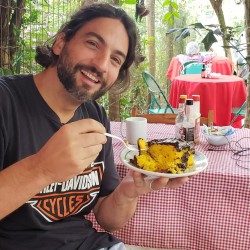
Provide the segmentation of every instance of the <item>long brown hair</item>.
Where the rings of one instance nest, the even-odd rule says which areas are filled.
[[[45,68],[56,64],[58,56],[53,53],[52,48],[55,39],[59,33],[63,32],[65,35],[65,40],[66,42],[72,39],[72,38],[80,28],[81,28],[87,23],[96,18],[104,17],[116,19],[121,21],[125,28],[127,32],[129,40],[129,44],[128,53],[126,59],[121,68],[117,79],[115,83],[112,88],[118,92],[121,92],[127,88],[129,84],[129,68],[133,63],[135,58],[137,41],[137,33],[136,26],[134,22],[122,8],[116,7],[107,3],[94,3],[83,7],[73,15],[69,21],[64,24],[54,37],[47,41],[52,43],[52,45],[37,46],[36,50],[36,54],[35,61]]]

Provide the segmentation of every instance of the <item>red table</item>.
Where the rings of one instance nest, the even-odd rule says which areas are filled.
[[[225,57],[221,57],[217,56],[213,58],[212,63],[212,72],[224,74],[222,75],[232,75],[233,71],[233,64],[231,60]],[[172,81],[173,81],[174,78],[179,75],[181,64],[177,59],[176,57],[173,57],[171,60],[169,67],[166,73],[166,77]]]
[[[166,73],[166,77],[172,81],[174,78],[180,74],[180,68],[182,64],[180,62],[176,57],[173,57],[170,62],[169,68],[168,69]]]
[[[209,110],[214,110],[214,124],[220,126],[229,125],[232,118],[232,107],[240,107],[246,99],[247,94],[246,87],[244,83],[243,79],[236,76],[223,75],[218,79],[205,79],[198,75],[182,75],[176,77],[172,82],[170,92],[169,101],[174,108],[178,108],[178,99],[181,94],[187,94],[189,99],[194,94],[200,95],[201,101],[201,115],[207,118]],[[238,121],[234,126],[240,126]]]
[[[193,177],[182,187],[174,190],[164,189],[140,197],[137,210],[134,216],[123,229],[114,234],[127,244],[153,248],[188,250],[250,250],[250,213],[249,209],[250,197],[250,169],[244,168],[243,161],[249,161],[244,165],[249,167],[250,155],[242,157],[238,160],[232,159],[233,153],[229,151],[207,151],[209,146],[202,135],[201,140],[196,149],[207,156],[209,164],[205,171]],[[174,137],[174,126],[162,124],[148,124],[148,139],[156,139],[170,137]],[[116,140],[113,140],[113,146],[116,166],[122,179],[129,170],[121,163],[120,154],[124,148],[122,144]],[[250,133],[250,129],[237,129],[234,140],[236,141],[246,137],[245,141],[240,141],[240,145],[249,148]],[[120,122],[111,122],[111,130],[114,135],[120,136]],[[95,225],[97,225],[93,218],[93,215],[88,216],[93,220]],[[228,149],[228,145],[221,148]]]
[[[212,58],[212,66],[211,68],[212,72],[217,73],[221,73],[223,75],[232,75],[233,71],[233,65],[232,60],[228,59],[230,58],[222,57],[217,57],[219,56]]]

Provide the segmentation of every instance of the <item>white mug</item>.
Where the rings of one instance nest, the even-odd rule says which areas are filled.
[[[127,118],[121,122],[121,128],[120,126],[122,138],[123,137],[127,140],[129,144],[136,145],[137,145],[137,142],[138,138],[143,138],[145,141],[147,138],[147,119],[142,117],[131,117]],[[124,122],[126,125],[126,134],[125,136],[123,132],[124,128]]]

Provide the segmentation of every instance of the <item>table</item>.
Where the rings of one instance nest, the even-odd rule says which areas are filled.
[[[170,91],[169,102],[174,108],[178,108],[178,99],[181,94],[186,94],[190,99],[194,93],[195,94],[200,95],[201,116],[208,117],[208,110],[214,110],[214,124],[220,126],[229,125],[232,118],[232,107],[240,107],[246,99],[247,93],[245,84],[242,78],[232,75],[224,75],[217,79],[205,79],[198,75],[182,75],[174,78],[171,85]],[[234,124],[234,126],[240,126],[239,122]],[[238,121],[243,117],[239,117]]]
[[[210,147],[206,142],[205,138],[201,135],[201,143],[195,148],[207,156],[209,164],[205,171],[195,176],[191,177],[189,181],[180,188],[173,190],[163,189],[140,197],[137,210],[134,216],[123,229],[113,234],[128,244],[154,248],[189,250],[250,250],[250,170],[236,165],[241,162],[232,159],[233,153],[229,151],[206,151]],[[174,126],[162,124],[148,124],[148,140],[158,138],[173,137],[174,133]],[[116,165],[122,179],[128,170],[121,162],[119,157],[123,147],[121,143],[113,139],[113,145]],[[249,148],[250,133],[250,129],[236,129],[236,134],[234,140],[238,140],[244,137],[249,137],[244,141],[239,142],[241,145]],[[120,135],[120,122],[111,122],[111,129],[112,133],[118,136]],[[240,159],[250,161],[250,156]],[[221,148],[228,149],[228,145]],[[248,161],[245,167],[250,165]]]
[[[217,56],[213,58],[212,63],[212,68],[211,66],[212,72],[224,74],[222,75],[232,75],[233,71],[233,64],[231,60],[225,57],[221,57]],[[166,77],[172,81],[173,81],[174,78],[179,75],[181,64],[176,57],[173,57],[170,62],[169,68],[168,69],[166,73]]]
[[[220,73],[224,75],[232,75],[233,71],[233,63],[230,59],[225,57],[221,57],[217,56],[212,59],[212,62],[211,71],[216,73]]]

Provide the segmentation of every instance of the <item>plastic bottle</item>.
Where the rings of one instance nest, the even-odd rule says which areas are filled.
[[[186,99],[189,97],[186,95],[180,95],[179,98],[184,99],[184,114],[185,112],[185,107]]]
[[[206,78],[206,71],[205,64],[203,64],[201,74],[201,78]]]
[[[194,143],[198,144],[200,140],[200,115],[201,117],[200,110],[200,95],[192,95],[193,103],[193,113],[194,113],[193,115],[195,120],[195,124],[194,139]]]
[[[187,96],[188,95],[180,95],[179,100],[178,112],[175,121],[175,137],[178,139],[185,139],[183,128],[184,121],[186,120],[185,109],[185,104]]]
[[[183,128],[185,139],[185,140],[190,142],[194,142],[194,137],[195,123],[193,107],[193,99],[186,99],[186,110],[185,108],[186,114],[186,119],[185,119],[183,124]]]
[[[211,70],[212,63],[210,62],[208,62],[206,66],[206,77],[209,78],[210,78]]]

